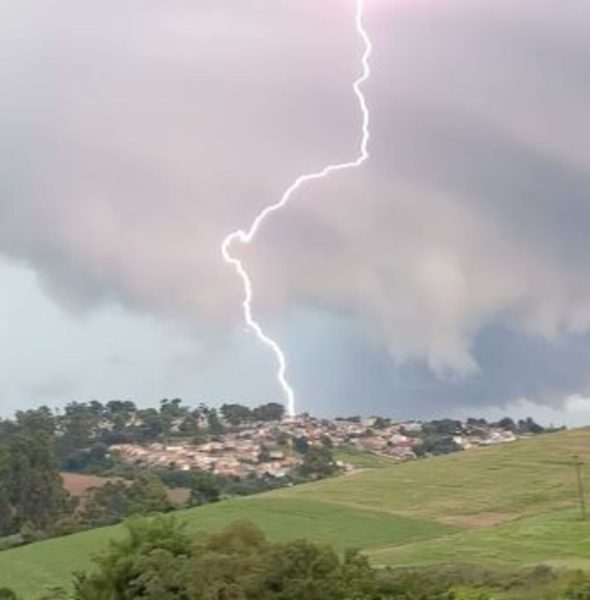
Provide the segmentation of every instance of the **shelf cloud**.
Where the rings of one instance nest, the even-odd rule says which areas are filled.
[[[240,250],[256,283],[255,309],[262,319],[276,322],[293,310],[316,310],[355,322],[359,344],[373,344],[397,372],[422,364],[421,387],[461,405],[473,401],[491,404],[523,397],[550,403],[588,390],[587,365],[585,340],[590,330],[590,120],[586,117],[590,93],[590,5],[583,0],[557,4],[549,0],[425,0],[416,2],[367,0],[367,23],[375,48],[372,78],[365,88],[372,110],[371,162],[359,169],[304,188],[286,210],[270,219],[254,245]],[[220,258],[220,243],[229,230],[247,226],[261,207],[276,199],[298,174],[356,156],[361,118],[350,84],[358,74],[360,43],[354,32],[353,3],[333,0],[173,0],[164,4],[124,0],[83,3],[67,0],[0,2],[0,21],[6,43],[0,61],[0,254],[28,263],[55,300],[74,312],[115,301],[134,311],[189,324],[199,331],[227,332],[241,326],[241,284]],[[543,372],[534,383],[521,349],[542,353]]]

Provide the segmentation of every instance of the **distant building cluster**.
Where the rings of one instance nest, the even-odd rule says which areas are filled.
[[[417,422],[393,422],[383,418],[318,419],[305,415],[294,418],[286,418],[279,421],[251,423],[226,427],[224,432],[198,444],[187,441],[176,441],[172,444],[150,443],[144,445],[127,443],[110,446],[126,464],[156,468],[206,471],[229,477],[244,478],[250,476],[284,478],[302,463],[306,448],[313,447],[350,448],[402,461],[415,459],[420,456],[462,450],[514,441],[518,436],[511,430],[477,421],[464,423],[447,419],[425,423]]]
[[[259,430],[245,431],[238,433],[229,433],[218,436],[219,441],[211,441],[197,445],[186,442],[172,444],[152,443],[146,446],[134,444],[121,444],[110,447],[118,452],[123,461],[130,464],[155,468],[169,468],[184,471],[195,470],[212,472],[217,475],[241,478],[249,476],[282,478],[286,476],[290,471],[302,463],[302,457],[293,452],[276,447],[275,436],[263,428]]]

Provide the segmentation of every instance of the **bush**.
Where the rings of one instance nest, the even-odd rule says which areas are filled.
[[[8,536],[0,538],[0,551],[6,550],[12,548],[22,545],[26,544],[26,541],[20,532],[19,534],[15,534]]]
[[[566,586],[564,593],[564,600],[590,600],[590,574],[582,571],[577,571],[571,576],[569,581]]]
[[[301,540],[278,544],[270,543],[258,528],[247,522],[236,522],[220,532],[191,541],[171,517],[133,520],[127,524],[127,538],[111,543],[108,550],[95,559],[95,567],[87,574],[77,574],[75,580],[75,600],[149,599],[166,600],[180,599],[203,600],[223,599],[240,600],[395,600],[449,600],[453,599],[449,586],[430,582],[413,573],[379,573],[372,568],[366,559],[354,551],[349,551],[342,557],[331,548]]]
[[[126,523],[127,536],[120,540],[110,542],[109,549],[94,559],[96,567],[89,574],[79,573],[75,575],[75,600],[99,600],[147,598],[177,598],[169,593],[174,589],[182,586],[185,573],[184,562],[190,551],[190,541],[179,524],[170,517],[159,516],[147,519],[136,518]]]
[[[146,472],[142,472],[129,484],[123,481],[108,481],[104,486],[91,490],[84,510],[81,516],[83,521],[90,526],[101,526],[115,523],[131,515],[140,514],[144,515],[157,512],[168,512],[172,507],[167,496],[166,490],[160,479],[156,475]]]

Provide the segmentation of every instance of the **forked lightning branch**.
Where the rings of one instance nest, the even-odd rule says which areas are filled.
[[[371,77],[370,60],[372,52],[372,43],[364,25],[364,14],[365,0],[355,0],[355,17],[356,29],[363,45],[361,60],[361,75],[353,84],[353,91],[357,98],[362,115],[362,133],[359,153],[356,159],[346,162],[327,166],[320,171],[299,176],[276,203],[266,206],[256,217],[247,230],[239,229],[229,234],[223,241],[221,250],[224,261],[233,267],[243,283],[244,292],[243,307],[244,318],[247,325],[255,333],[259,340],[274,353],[278,364],[277,380],[285,395],[287,410],[290,416],[295,416],[295,393],[287,378],[287,362],[285,354],[278,343],[268,335],[254,317],[252,308],[253,288],[250,277],[241,260],[231,253],[232,244],[237,241],[244,245],[252,243],[263,224],[272,214],[286,206],[297,192],[306,184],[326,177],[336,172],[359,167],[369,158],[368,148],[370,137],[370,114],[368,104],[363,91],[363,84]]]

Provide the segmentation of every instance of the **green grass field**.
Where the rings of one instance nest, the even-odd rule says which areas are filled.
[[[359,469],[381,468],[390,467],[396,464],[395,459],[364,452],[351,447],[352,448],[339,448],[334,450],[334,458],[339,461],[349,464]]]
[[[559,507],[572,507],[576,501],[576,487],[571,455],[578,454],[585,462],[590,462],[590,429],[580,429],[537,437],[491,448],[477,449],[421,461],[403,463],[389,468],[365,470],[355,476],[329,480],[286,490],[278,490],[274,495],[313,499],[361,509],[387,511],[450,522],[469,527],[485,524],[489,521],[508,520],[527,514],[541,513]]]
[[[304,537],[315,542],[329,544],[343,550],[348,547],[365,549],[391,546],[448,534],[457,531],[455,527],[426,520],[330,505],[326,503],[305,499],[275,498],[266,495],[229,501],[177,513],[179,519],[186,523],[188,532],[209,531],[219,529],[235,520],[246,519],[258,525],[272,539],[278,541]],[[0,553],[0,586],[12,587],[26,598],[33,597],[47,586],[54,585],[66,586],[70,583],[72,571],[89,567],[92,554],[105,547],[109,539],[122,534],[122,527],[109,527],[25,546]]]
[[[369,554],[375,563],[388,566],[404,566],[447,563],[464,564],[512,565],[517,566],[540,564],[568,567],[590,568],[590,521],[582,521],[577,511],[567,510],[559,510],[550,513],[521,518],[502,525],[461,532],[449,538],[437,538],[403,545],[399,549],[392,546],[382,549],[369,550]]]
[[[590,462],[590,430],[585,429],[541,436],[498,447],[472,451],[398,465],[357,455],[359,473],[177,513],[191,532],[216,530],[237,519],[248,519],[260,526],[273,541],[303,537],[340,548],[355,547],[363,549],[375,564],[393,566],[460,563],[465,564],[518,566],[544,563],[559,566],[590,567],[590,522],[581,521],[577,507],[576,481],[571,459],[576,453],[586,462]],[[70,584],[72,570],[88,568],[93,554],[104,548],[113,536],[121,535],[121,527],[96,530],[0,552],[0,586],[11,586],[25,598],[35,598],[48,586]]]

